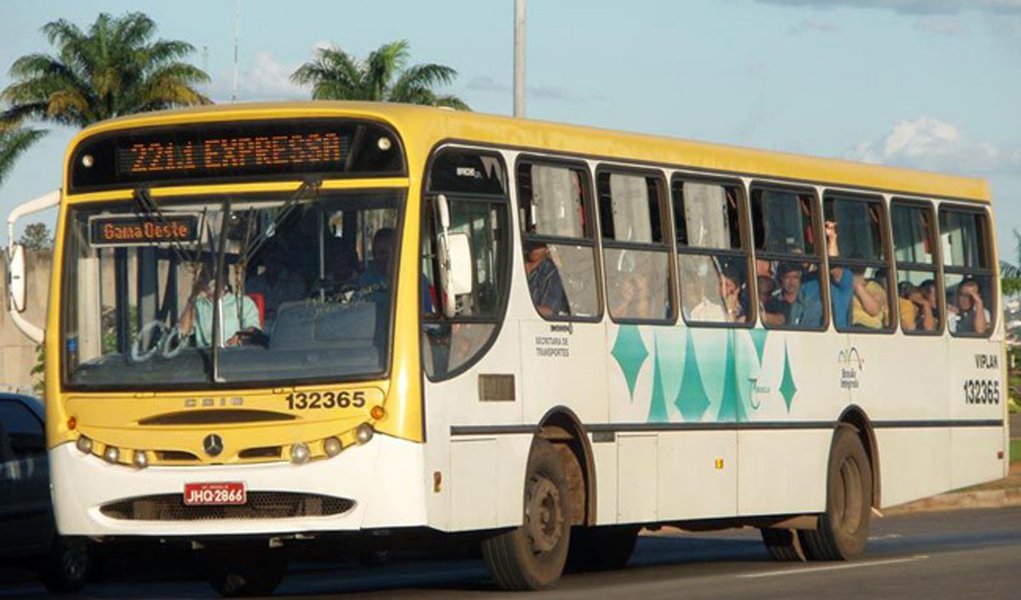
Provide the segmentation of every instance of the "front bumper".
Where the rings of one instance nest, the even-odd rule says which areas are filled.
[[[281,462],[230,466],[151,467],[142,469],[110,464],[95,456],[82,454],[69,442],[49,450],[51,486],[58,529],[63,535],[110,536],[205,536],[228,535],[283,535],[291,533],[427,526],[423,448],[420,444],[377,434],[367,445],[350,447],[336,457],[299,465]],[[343,498],[354,502],[350,509],[335,515],[268,518],[234,517],[174,520],[114,517],[102,508],[130,499],[183,493],[185,483],[243,481],[251,498],[254,492],[279,492]]]

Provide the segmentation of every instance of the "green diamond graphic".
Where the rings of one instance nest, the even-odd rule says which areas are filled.
[[[666,409],[665,397],[662,380],[662,374],[658,349],[658,342],[654,341],[654,362],[653,385],[650,407],[648,417],[648,422],[653,423],[663,423],[669,421]]]
[[[797,389],[792,375],[787,347],[785,341],[784,362],[784,368],[783,375],[779,389],[784,399],[789,414],[794,395],[796,395]]]
[[[684,371],[682,377],[681,386],[675,402],[685,421],[692,422],[700,421],[703,415],[710,404],[698,366],[698,362],[691,333],[688,331],[686,345]]]
[[[611,353],[620,367],[625,377],[631,401],[634,401],[634,390],[637,378],[644,361],[649,355],[636,326],[621,326],[618,331],[618,335]]]
[[[732,331],[727,335],[726,352],[726,363],[724,377],[724,386],[721,399],[721,405],[717,418],[718,422],[738,422],[747,420],[741,400],[737,379],[736,357],[735,346],[732,339],[736,332]]]
[[[761,365],[765,345],[768,334],[768,330],[761,328],[758,328],[750,330],[750,334],[760,362]]]

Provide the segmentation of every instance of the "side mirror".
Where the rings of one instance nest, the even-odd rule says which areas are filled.
[[[19,313],[24,312],[26,305],[26,277],[25,254],[24,247],[20,244],[13,244],[10,249],[8,254],[7,269],[7,288],[9,301],[12,308]]]
[[[443,297],[443,311],[445,316],[449,318],[453,317],[457,314],[456,305],[456,299],[458,295],[470,294],[473,289],[473,274],[471,250],[469,236],[465,233],[452,233],[446,232],[440,234],[438,248],[439,252],[440,274]]]

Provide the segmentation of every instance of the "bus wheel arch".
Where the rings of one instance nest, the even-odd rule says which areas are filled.
[[[881,492],[880,461],[878,445],[871,421],[863,409],[855,404],[845,409],[838,421],[837,427],[849,425],[854,428],[863,445],[871,467],[872,477],[872,506],[878,509],[881,505]]]
[[[558,406],[549,410],[540,421],[537,437],[552,443],[564,459],[568,478],[572,525],[594,525],[596,517],[596,475],[591,445],[584,427],[572,410],[562,406]]]

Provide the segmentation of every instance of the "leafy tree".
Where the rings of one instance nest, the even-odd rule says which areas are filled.
[[[3,183],[19,156],[23,153],[42,136],[46,133],[41,130],[19,127],[12,124],[6,124],[0,123],[0,186]]]
[[[1015,242],[1016,263],[1014,264],[1004,261],[1000,261],[1001,291],[1004,296],[1009,296],[1021,293],[1021,269],[1016,265],[1021,265],[1021,234],[1017,230],[1013,230]]]
[[[194,51],[193,46],[183,41],[154,39],[158,27],[149,17],[141,13],[128,13],[120,18],[102,12],[86,32],[64,19],[47,23],[41,30],[57,52],[53,55],[38,53],[22,56],[13,63],[9,73],[14,81],[0,95],[11,107],[3,113],[3,122],[19,122],[27,118],[80,127],[105,119],[132,113],[181,106],[210,103],[209,99],[197,91],[195,86],[209,81],[208,75],[196,67],[179,60]]]
[[[450,84],[457,76],[456,70],[447,66],[435,64],[408,65],[410,55],[409,44],[405,39],[383,45],[369,54],[365,61],[354,58],[337,47],[317,49],[315,58],[299,67],[291,76],[293,83],[312,87],[312,98],[318,100],[355,100],[396,102],[450,107],[460,110],[470,110],[467,104],[456,96],[440,94],[434,90],[437,86]]]
[[[18,242],[28,250],[40,251],[52,249],[53,243],[53,239],[48,227],[44,223],[36,222],[27,225]]]

